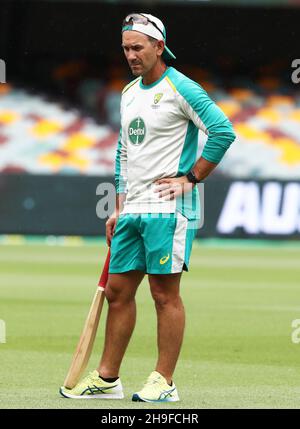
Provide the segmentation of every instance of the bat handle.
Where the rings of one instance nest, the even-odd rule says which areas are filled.
[[[107,283],[108,277],[109,266],[110,258],[110,247],[107,254],[107,255],[102,272],[100,279],[98,283],[98,287],[105,289]]]

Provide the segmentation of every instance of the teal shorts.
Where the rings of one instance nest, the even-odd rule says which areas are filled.
[[[132,270],[139,270],[149,274],[166,274],[183,272],[183,270],[188,271],[188,266],[193,243],[197,230],[187,218],[178,213],[158,214],[121,214],[118,219],[115,231],[111,244],[111,256],[109,269],[109,273],[120,273]]]

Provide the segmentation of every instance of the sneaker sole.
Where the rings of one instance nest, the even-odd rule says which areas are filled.
[[[172,402],[176,402],[180,401],[179,397],[169,398],[161,400],[150,400],[143,398],[142,398],[137,394],[133,394],[132,399],[133,402],[142,402],[155,403]]]
[[[69,394],[62,388],[60,388],[59,392],[64,398],[79,399],[122,399],[125,397],[124,396],[123,392],[118,393],[114,394],[100,394],[88,395],[84,395],[78,396]]]

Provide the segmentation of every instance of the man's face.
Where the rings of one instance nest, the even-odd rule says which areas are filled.
[[[132,72],[136,76],[142,76],[151,70],[156,63],[158,59],[159,54],[161,55],[163,48],[163,42],[152,43],[145,34],[134,31],[124,31],[122,35],[122,46],[127,60]]]

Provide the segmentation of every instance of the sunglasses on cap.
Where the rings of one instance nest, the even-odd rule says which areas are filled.
[[[157,25],[156,23],[151,20],[147,17],[137,13],[131,13],[133,14],[129,14],[124,20],[123,23],[123,27],[127,25],[132,21],[133,23],[146,25],[150,23],[161,33],[164,39],[165,39],[165,36],[161,30]]]

